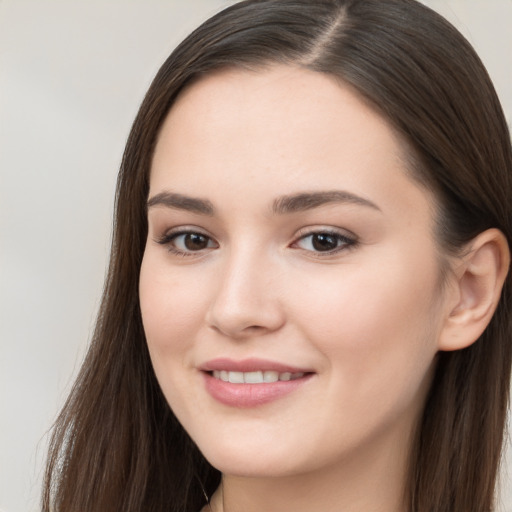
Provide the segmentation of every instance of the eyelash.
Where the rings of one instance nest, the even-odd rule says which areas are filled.
[[[305,240],[310,237],[319,236],[331,237],[336,239],[337,245],[334,249],[323,251],[318,251],[306,249],[301,249],[319,258],[332,256],[342,251],[351,250],[357,246],[359,240],[354,236],[349,236],[330,229],[318,229],[311,231],[305,231],[299,234],[298,238],[291,244],[291,247],[297,247],[298,243]],[[218,248],[217,243],[210,237],[202,232],[191,229],[181,229],[178,231],[170,232],[155,240],[158,244],[166,246],[169,252],[180,257],[187,257],[196,256],[204,250],[213,247],[207,247],[196,251],[192,250],[186,251],[179,249],[173,244],[178,237],[188,235],[193,235],[206,238],[208,244],[213,241]]]
[[[168,251],[173,254],[178,256],[185,257],[195,256],[202,251],[201,250],[195,251],[187,251],[181,250],[174,246],[173,243],[178,237],[188,235],[194,235],[198,236],[203,237],[210,243],[213,239],[207,235],[199,231],[191,229],[181,229],[178,231],[172,232],[172,231],[157,239],[156,242],[162,245],[167,246]]]
[[[340,252],[350,250],[356,247],[358,243],[357,238],[353,235],[347,235],[331,229],[317,229],[312,231],[302,231],[296,241],[293,242],[292,246],[297,246],[299,242],[304,241],[315,236],[322,236],[331,237],[336,240],[337,246],[333,249],[325,251],[317,251],[306,249],[302,249],[319,258],[326,258],[337,254]]]

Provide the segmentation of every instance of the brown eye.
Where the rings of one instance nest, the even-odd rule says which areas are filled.
[[[302,249],[316,253],[335,253],[343,249],[346,249],[356,244],[356,241],[339,233],[333,232],[326,232],[318,231],[306,235],[300,238],[294,245]]]
[[[320,233],[312,235],[311,242],[313,248],[317,251],[330,251],[336,249],[339,241],[337,236],[331,234],[323,233]]]
[[[187,250],[193,251],[197,251],[202,250],[208,247],[209,240],[210,240],[207,236],[197,233],[190,233],[188,234],[182,235],[183,239],[182,243]]]
[[[157,240],[159,244],[166,246],[170,252],[184,256],[210,249],[218,248],[218,244],[210,237],[199,232],[187,231],[180,231],[182,232],[168,234]]]

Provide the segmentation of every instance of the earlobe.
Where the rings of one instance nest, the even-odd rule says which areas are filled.
[[[458,350],[469,346],[479,338],[489,323],[495,311],[500,298],[502,288],[508,272],[510,261],[510,253],[507,241],[502,232],[496,229],[490,229],[481,233],[470,242],[453,276],[454,282],[450,292],[453,299],[449,305],[443,328],[439,340],[439,350],[446,351]]]

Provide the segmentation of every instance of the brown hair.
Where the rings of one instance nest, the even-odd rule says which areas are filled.
[[[55,512],[120,511],[198,511],[204,503],[204,490],[209,496],[219,484],[220,473],[208,464],[175,418],[159,389],[148,354],[139,310],[138,279],[147,233],[146,206],[151,160],[159,128],[180,91],[207,73],[227,67],[257,68],[269,63],[293,64],[334,76],[351,85],[400,132],[410,149],[412,173],[434,192],[440,204],[438,238],[445,251],[455,251],[485,228],[498,227],[512,241],[512,154],[509,134],[499,101],[484,67],[467,41],[444,19],[415,0],[250,0],[234,4],[204,23],[179,46],[161,67],[144,99],[129,136],[118,179],[113,246],[104,295],[90,349],[72,391],[54,427],[46,474],[42,510]],[[411,512],[482,512],[492,510],[507,410],[512,355],[510,303],[512,282],[509,274],[495,315],[481,338],[467,349],[439,354],[433,382],[411,456],[407,499]]]

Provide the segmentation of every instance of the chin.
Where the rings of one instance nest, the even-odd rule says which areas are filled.
[[[235,456],[222,456],[216,455],[209,457],[204,454],[209,463],[223,474],[233,476],[247,478],[273,478],[289,476],[302,472],[300,469],[289,462],[286,463],[282,460],[277,461],[270,457],[261,456],[257,457],[249,458],[239,454]]]
[[[212,466],[224,474],[242,477],[273,477],[288,476],[302,471],[303,461],[299,450],[295,446],[291,447],[282,442],[271,438],[264,440],[251,438],[226,440],[227,436],[217,436],[216,439],[209,440],[199,439],[195,440],[198,447],[203,455]]]

